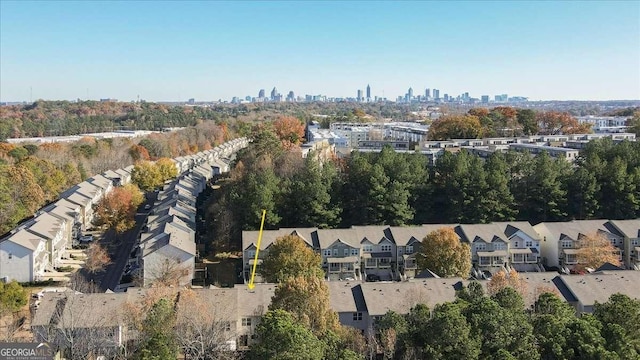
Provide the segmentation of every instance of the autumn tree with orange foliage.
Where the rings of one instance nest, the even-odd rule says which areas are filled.
[[[121,233],[131,228],[136,224],[134,219],[137,208],[142,202],[143,198],[139,188],[133,184],[129,184],[124,187],[118,187],[114,189],[100,200],[96,207],[94,224],[100,226],[105,226],[109,228],[113,228],[117,233]]]
[[[143,146],[133,144],[129,150],[129,153],[134,162],[136,162],[142,160],[146,161],[150,160],[150,156],[148,150]]]
[[[281,141],[285,149],[289,149],[300,144],[304,138],[305,127],[303,123],[298,119],[294,117],[288,116],[284,116],[279,118],[273,123],[273,127],[277,136]]]
[[[507,274],[503,269],[495,273],[487,285],[487,291],[490,296],[496,294],[502,290],[503,288],[510,287],[517,291],[523,298],[526,294],[527,288],[526,281],[519,277],[519,274],[516,270],[512,269]]]
[[[616,252],[617,248],[613,246],[607,237],[597,233],[583,236],[579,240],[580,247],[577,252],[576,256],[578,263],[578,268],[584,270],[587,268],[597,269],[598,268],[607,262],[617,266],[621,265],[619,258]]]
[[[482,135],[482,127],[479,119],[477,116],[469,115],[447,115],[435,120],[430,127],[428,136],[430,140],[462,139],[477,138]]]
[[[536,115],[536,120],[540,126],[539,133],[547,135],[570,134],[591,133],[591,125],[586,123],[580,124],[576,118],[565,112],[550,111],[546,112],[538,112]]]
[[[89,247],[86,252],[87,257],[85,261],[84,267],[87,271],[91,273],[95,273],[103,271],[106,267],[111,261],[109,255],[105,249],[98,243],[94,241]]]

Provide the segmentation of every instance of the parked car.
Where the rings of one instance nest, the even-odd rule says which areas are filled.
[[[86,236],[81,236],[79,240],[81,242],[92,242],[94,239],[93,235],[84,235]]]
[[[150,204],[146,204],[144,207],[145,210],[147,210],[151,209],[151,205]]]
[[[366,281],[369,282],[376,282],[381,280],[380,276],[379,276],[375,274],[368,274],[366,277]]]

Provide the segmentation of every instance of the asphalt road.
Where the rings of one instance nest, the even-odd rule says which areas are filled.
[[[141,204],[135,217],[136,224],[133,228],[122,234],[116,234],[114,230],[110,229],[102,236],[101,245],[108,250],[112,262],[107,266],[103,272],[91,275],[90,280],[97,284],[100,284],[100,288],[104,291],[108,289],[115,290],[119,283],[120,279],[137,239],[138,234],[146,217],[148,216],[149,210],[144,210],[144,206],[148,204],[152,205],[158,195],[152,192],[148,196],[148,200]]]

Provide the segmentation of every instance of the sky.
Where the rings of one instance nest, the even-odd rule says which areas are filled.
[[[424,94],[425,87],[455,96],[467,92],[473,97],[506,93],[510,96],[525,96],[533,100],[585,100],[640,99],[640,1],[497,1],[493,2],[471,1],[318,1],[236,1],[232,2],[212,1],[116,1],[22,1],[0,0],[0,101],[61,100],[113,98],[123,100],[167,101],[194,98],[198,101],[229,100],[233,97],[257,96],[260,88],[269,93],[274,86],[285,96],[292,89],[296,95],[319,94],[335,97],[354,97],[370,83],[372,95],[394,99],[412,87],[415,95]]]

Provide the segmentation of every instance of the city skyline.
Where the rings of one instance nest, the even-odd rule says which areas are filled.
[[[125,101],[141,98],[150,101],[181,101],[193,98],[203,101],[229,100],[234,97],[256,96],[256,89],[278,87],[286,97],[290,90],[297,95],[319,94],[340,98],[355,97],[357,89],[366,94],[366,85],[371,85],[371,95],[393,100],[405,94],[410,85],[418,96],[428,88],[455,96],[467,93],[476,98],[504,93],[525,96],[532,100],[640,100],[640,2],[354,2],[334,3],[312,2],[165,2],[149,4],[144,2],[25,2],[1,1],[0,6],[0,101],[6,102],[42,99],[61,100],[115,98]]]

